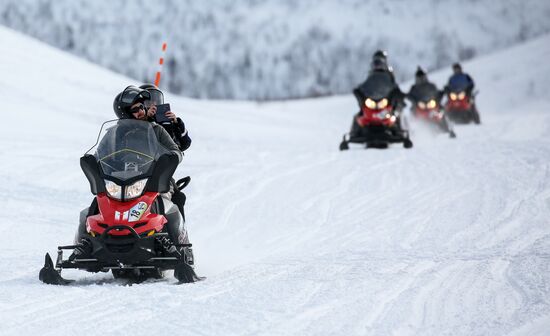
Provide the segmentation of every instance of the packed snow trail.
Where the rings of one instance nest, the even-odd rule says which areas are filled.
[[[66,270],[64,277],[77,280],[75,286],[61,287],[44,285],[37,280],[44,254],[72,241],[79,211],[92,201],[88,185],[77,160],[95,141],[101,122],[114,116],[111,105],[115,94],[134,81],[114,74],[5,29],[1,29],[1,65],[4,109],[0,151],[3,157],[0,178],[2,267],[0,273],[0,316],[4,317],[0,335],[32,334],[147,335],[157,332],[208,335],[346,335],[543,335],[550,326],[550,193],[549,158],[550,99],[544,90],[550,85],[550,36],[463,65],[477,82],[482,126],[456,126],[457,139],[423,133],[421,128],[414,128],[415,147],[409,151],[396,144],[387,150],[337,150],[341,135],[347,131],[357,104],[351,96],[262,104],[239,102],[209,102],[166,96],[177,115],[186,120],[193,143],[178,171],[178,176],[191,175],[186,215],[197,261],[197,272],[209,278],[201,283],[177,286],[171,274],[164,280],[129,286],[109,275]],[[449,74],[445,71],[431,76],[441,85]]]

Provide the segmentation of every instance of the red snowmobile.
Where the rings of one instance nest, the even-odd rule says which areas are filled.
[[[373,73],[360,88],[361,99],[361,111],[354,117],[350,133],[344,135],[343,139],[340,145],[340,150],[349,150],[349,143],[365,144],[367,148],[387,148],[390,143],[395,143],[402,142],[405,148],[411,148],[413,144],[409,137],[408,131],[404,130],[401,126],[399,114],[392,104],[392,92],[396,86],[386,73]]]
[[[412,113],[416,118],[426,122],[429,124],[434,126],[441,131],[449,134],[450,138],[455,138],[456,135],[441,105],[441,99],[442,95],[432,83],[425,82],[427,83],[416,84],[408,95],[413,104]]]
[[[466,88],[458,86],[451,86],[448,88],[447,101],[445,105],[445,110],[449,118],[453,121],[459,123],[468,123],[472,121],[476,124],[480,124],[480,116],[475,105],[475,98],[476,92],[470,95],[468,95]]]
[[[192,258],[191,244],[183,244],[178,229],[184,223],[179,207],[160,194],[169,191],[173,174],[178,164],[178,158],[159,143],[150,122],[127,119],[122,119],[110,124],[96,145],[80,159],[80,165],[90,184],[91,190],[95,198],[90,208],[83,210],[80,217],[80,225],[73,245],[59,246],[55,266],[47,253],[44,267],[40,270],[39,279],[48,284],[67,284],[72,281],[60,277],[62,269],[71,268],[94,272],[112,270],[114,276],[142,280],[162,277],[164,270],[174,270],[174,276],[181,282],[193,282],[199,280],[193,269],[194,262]],[[189,181],[189,177],[178,181],[178,188],[183,189]],[[63,250],[73,251],[69,258],[63,259]],[[88,154],[93,148],[97,148],[94,155]]]

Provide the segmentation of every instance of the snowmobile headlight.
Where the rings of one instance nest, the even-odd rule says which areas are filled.
[[[451,92],[449,96],[450,96],[450,99],[454,101],[454,100],[458,100],[456,99],[458,98],[456,93],[452,92]]]
[[[143,180],[139,180],[125,188],[125,199],[132,199],[141,196],[146,185],[148,179],[141,179]]]
[[[421,101],[417,103],[417,106],[422,109],[425,109],[426,108],[426,104],[423,102]]]
[[[377,106],[376,102],[370,98],[367,98],[365,101],[365,106],[370,109],[375,109]]]
[[[463,100],[464,99],[466,95],[465,92],[460,92],[458,95],[458,99],[461,100]]]
[[[379,101],[377,105],[378,109],[382,109],[386,107],[387,107],[388,103],[388,99],[384,98],[383,99]]]
[[[433,99],[432,99],[426,104],[427,108],[428,108],[432,109],[436,107],[436,101]]]
[[[108,180],[104,180],[105,182],[106,191],[107,191],[109,197],[120,200],[122,195],[122,187],[117,184],[113,182]]]

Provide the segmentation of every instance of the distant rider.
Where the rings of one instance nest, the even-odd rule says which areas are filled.
[[[352,91],[358,103],[360,109],[358,113],[354,115],[350,132],[350,137],[354,137],[360,135],[361,129],[357,121],[357,117],[361,117],[366,98],[365,91],[369,81],[371,79],[375,76],[385,80],[379,84],[391,88],[387,98],[394,110],[394,114],[398,119],[398,124],[402,129],[400,114],[405,105],[404,99],[405,95],[400,89],[395,80],[392,68],[387,64],[387,52],[378,49],[373,55],[371,61],[369,74],[366,80]],[[380,74],[386,75],[381,77]]]
[[[444,92],[437,89],[436,85],[429,81],[426,73],[419,65],[415,74],[415,84],[411,88],[408,94],[407,93],[407,98],[412,101],[414,105],[412,111],[415,111],[414,107],[418,102],[422,93],[428,91],[437,92],[437,101],[439,101],[444,93]]]
[[[453,75],[449,79],[448,83],[445,87],[445,93],[448,94],[451,92],[452,88],[459,87],[463,87],[466,94],[471,104],[472,109],[477,116],[479,122],[479,112],[476,105],[473,92],[475,84],[472,78],[469,74],[463,72],[462,67],[459,63],[454,63],[452,67],[453,71]]]
[[[453,75],[449,79],[447,84],[445,88],[446,93],[450,92],[450,88],[455,87],[465,87],[465,91],[467,96],[471,96],[475,85],[473,80],[469,74],[463,72],[462,67],[459,63],[455,63],[452,65]]]
[[[391,104],[397,112],[401,111],[405,105],[404,100],[405,96],[396,82],[392,67],[388,65],[387,51],[377,50],[372,56],[370,67],[369,75],[364,82],[352,91],[358,102],[360,109],[362,108],[366,98],[363,93],[362,87],[366,84],[372,74],[381,73],[387,74],[389,80],[394,88],[391,92],[388,98]],[[360,115],[361,111],[357,114]]]

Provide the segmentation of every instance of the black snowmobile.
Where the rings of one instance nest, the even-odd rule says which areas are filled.
[[[413,102],[412,113],[416,118],[422,120],[435,127],[442,132],[449,133],[450,138],[455,138],[456,135],[448,119],[444,110],[441,105],[442,92],[437,89],[434,84],[428,82],[415,85],[407,97]]]
[[[183,227],[183,218],[179,207],[160,194],[170,191],[173,176],[178,164],[178,158],[159,143],[152,126],[149,122],[127,119],[112,122],[103,134],[98,137],[98,143],[80,159],[80,165],[90,184],[91,190],[95,198],[90,208],[83,210],[80,215],[80,225],[73,245],[59,246],[55,266],[50,256],[46,254],[44,267],[40,270],[39,279],[48,284],[67,284],[72,281],[61,277],[61,271],[68,268],[79,269],[91,272],[106,272],[111,270],[115,278],[128,278],[139,282],[151,278],[161,278],[164,270],[174,270],[174,276],[181,282],[193,282],[201,279],[195,273],[193,269],[194,262],[191,245],[182,240],[180,226]],[[175,188],[182,190],[190,180],[188,177],[179,181]],[[62,255],[65,250],[72,251],[71,255],[65,260]],[[87,154],[96,147],[95,155]]]
[[[392,79],[390,74],[386,72],[373,72],[361,86],[353,92],[360,103],[361,110],[353,119],[352,125],[350,133],[344,135],[340,146],[340,150],[345,150],[349,149],[349,143],[365,144],[366,148],[387,148],[390,143],[403,143],[404,148],[411,148],[413,144],[409,137],[408,131],[402,128],[400,114],[397,110],[398,101],[395,96],[395,92],[399,90]]]

